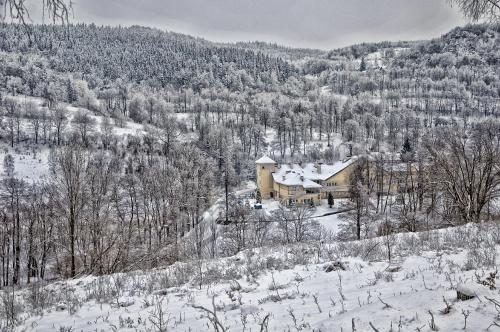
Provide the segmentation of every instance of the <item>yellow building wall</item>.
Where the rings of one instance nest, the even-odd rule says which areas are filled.
[[[354,164],[352,164],[347,167],[325,181],[325,185],[331,184],[330,185],[336,184],[334,185],[338,186],[349,186],[350,184],[350,177],[354,168]]]
[[[275,197],[275,198],[280,200],[284,200],[289,198],[289,193],[290,191],[288,187],[277,183],[274,183],[274,187],[273,188],[276,196]]]
[[[296,204],[299,205],[306,204],[305,201],[308,200],[312,200],[313,204],[316,205],[320,205],[321,203],[321,193],[310,193],[312,194],[307,194],[303,196],[302,196],[296,200]]]
[[[295,204],[300,205],[304,204],[305,200],[312,200],[315,205],[321,204],[321,193],[307,193],[298,197],[293,196],[298,192],[304,192],[305,190],[301,187],[292,187],[277,183],[274,183],[275,198],[284,204],[288,204],[291,198]]]
[[[326,199],[329,192],[333,192],[334,198],[347,198],[351,195],[349,193],[350,179],[351,175],[354,169],[354,164],[352,164],[347,167],[322,183],[324,189],[323,198]]]
[[[257,164],[256,169],[257,187],[260,192],[263,199],[267,199],[271,198],[271,193],[273,193],[273,182],[272,173],[275,171],[276,167],[274,164]]]
[[[300,190],[301,189],[294,190],[293,187],[292,187],[277,183],[274,183],[274,190],[276,197],[274,197],[278,199],[281,201],[287,201],[290,199],[293,194]]]

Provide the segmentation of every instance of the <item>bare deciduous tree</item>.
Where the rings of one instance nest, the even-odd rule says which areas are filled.
[[[61,217],[65,218],[67,222],[67,226],[70,261],[70,277],[76,276],[76,253],[77,229],[82,210],[86,202],[85,177],[88,159],[84,150],[78,145],[66,147],[56,153],[54,174],[57,179],[56,183],[59,196]]]
[[[313,216],[314,210],[310,206],[303,204],[305,205],[295,206],[289,208],[282,206],[274,212],[273,217],[277,220],[279,229],[282,231],[284,238],[284,242],[288,243],[301,242],[307,239],[311,236],[314,229],[314,223]]]
[[[458,216],[462,222],[479,222],[484,209],[491,200],[499,196],[500,176],[500,140],[488,121],[479,124],[468,133],[464,133],[456,128],[446,128],[436,133],[434,137],[425,143],[433,165],[435,180],[446,194],[450,197]]]
[[[449,0],[452,4],[456,4],[460,8],[463,13],[465,17],[469,18],[475,21],[479,20],[483,18],[488,18],[496,20],[500,18],[500,0]]]
[[[29,3],[34,1],[24,0],[0,0],[0,16],[0,20],[4,20],[8,17],[24,25],[29,24],[30,20]],[[37,0],[35,1],[41,3],[43,10],[43,15],[47,14],[50,20],[51,19],[53,23],[59,23],[64,24],[68,23],[72,6],[72,0]]]

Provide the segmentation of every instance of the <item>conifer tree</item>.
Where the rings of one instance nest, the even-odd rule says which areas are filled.
[[[366,69],[366,64],[364,56],[361,60],[359,71],[363,72],[366,71],[367,67]]]
[[[328,204],[330,208],[332,208],[334,204],[334,198],[332,193],[330,191],[328,194]]]

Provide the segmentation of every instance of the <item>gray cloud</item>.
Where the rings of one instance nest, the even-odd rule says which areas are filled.
[[[236,41],[261,40],[299,47],[312,47],[328,49],[366,41],[397,40],[410,40],[436,37],[454,27],[465,23],[456,9],[450,7],[446,0],[175,0],[80,0],[74,4],[75,21],[93,22],[108,25],[130,25],[135,24],[155,27],[199,36],[216,41]]]

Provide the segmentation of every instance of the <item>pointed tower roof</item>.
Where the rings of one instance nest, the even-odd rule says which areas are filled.
[[[263,156],[263,157],[257,160],[256,163],[257,164],[276,164],[276,162],[267,156]]]

